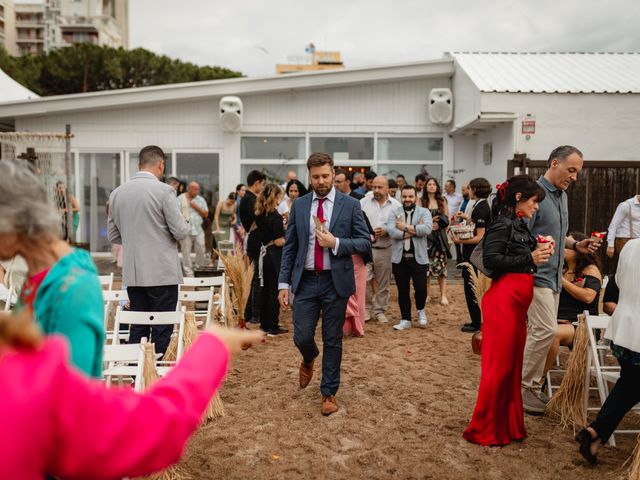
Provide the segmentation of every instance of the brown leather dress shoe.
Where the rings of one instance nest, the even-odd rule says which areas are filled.
[[[305,388],[310,382],[312,378],[313,374],[313,368],[314,362],[313,360],[309,363],[301,362],[299,373],[299,380],[300,388]]]
[[[327,416],[337,412],[339,408],[336,401],[335,396],[323,396],[322,401],[321,412],[323,416]]]

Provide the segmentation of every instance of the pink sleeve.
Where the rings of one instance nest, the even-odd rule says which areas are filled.
[[[227,371],[229,354],[225,345],[214,335],[202,334],[178,365],[162,380],[146,393],[138,394],[129,389],[108,389],[99,381],[88,380],[67,366],[61,367],[55,377],[53,408],[56,416],[55,421],[54,454],[48,467],[48,473],[65,478],[82,478],[105,479],[126,476],[137,477],[165,468],[178,461],[182,454],[185,443],[198,426],[208,402],[221,384]]]

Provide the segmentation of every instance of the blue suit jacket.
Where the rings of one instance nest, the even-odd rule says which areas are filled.
[[[354,269],[351,254],[371,254],[371,243],[369,233],[358,201],[353,198],[336,191],[335,200],[330,223],[329,230],[340,241],[336,256],[329,250],[331,273],[333,282],[338,295],[343,298],[351,296],[355,291]],[[289,218],[285,245],[283,249],[279,282],[291,285],[292,292],[295,294],[300,283],[305,266],[310,232],[310,216],[313,193],[311,192],[301,197],[295,201]]]

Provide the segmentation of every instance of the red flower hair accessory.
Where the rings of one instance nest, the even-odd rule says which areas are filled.
[[[506,181],[501,184],[497,184],[496,186],[498,197],[503,201],[506,193],[506,190],[510,182]]]

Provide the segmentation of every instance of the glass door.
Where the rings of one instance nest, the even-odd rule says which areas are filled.
[[[219,191],[220,179],[220,154],[216,152],[173,152],[173,175],[183,183],[185,187],[191,182],[196,181],[200,186],[200,194],[205,200],[209,209],[209,226],[205,230],[205,243],[206,251],[210,253],[213,242],[211,224],[214,217],[215,208],[220,197]]]
[[[122,183],[122,153],[80,153],[79,158],[81,188],[79,201],[80,205],[80,231],[78,237],[90,243],[91,252],[108,252],[111,248],[108,240],[107,217],[107,204],[110,193]]]

